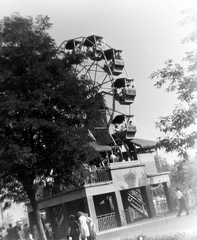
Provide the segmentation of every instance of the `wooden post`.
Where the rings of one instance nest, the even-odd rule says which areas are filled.
[[[167,205],[169,210],[169,212],[173,212],[172,202],[171,199],[169,191],[167,184],[167,182],[162,183],[163,185],[165,196],[167,201]]]
[[[156,213],[153,201],[153,199],[150,187],[151,186],[147,185],[143,187],[142,186],[141,191],[144,202],[145,203],[147,207],[148,217],[151,218],[156,216]]]
[[[85,201],[84,204],[85,210],[87,214],[88,212],[90,217],[94,223],[96,228],[96,232],[98,232],[98,222],[96,214],[95,206],[94,203],[93,196],[88,196]]]
[[[115,200],[116,200],[114,204],[115,204],[116,214],[118,214],[118,226],[122,226],[126,224],[126,220],[124,210],[124,208],[121,195],[120,191],[115,191]]]

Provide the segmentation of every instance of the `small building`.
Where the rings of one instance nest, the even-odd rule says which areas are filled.
[[[127,139],[126,145],[127,145],[132,156],[127,156],[123,149],[118,149],[113,146],[106,145],[102,145],[95,141],[89,144],[100,154],[102,160],[103,156],[107,157],[107,162],[102,166],[95,166],[90,170],[90,174],[83,186],[73,191],[65,193],[63,192],[57,195],[44,199],[38,201],[38,206],[41,212],[51,224],[56,240],[66,236],[68,225],[68,219],[69,215],[75,214],[79,211],[86,213],[91,217],[95,224],[97,232],[105,231],[109,229],[120,227],[147,218],[152,218],[162,213],[172,211],[172,207],[168,188],[169,178],[169,173],[161,171],[157,157],[157,149],[156,142],[135,138],[131,140]],[[34,220],[31,205],[28,205],[28,211],[30,226],[34,226]]]

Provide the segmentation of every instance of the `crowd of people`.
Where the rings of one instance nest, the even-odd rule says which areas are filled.
[[[3,227],[1,231],[1,239],[4,240],[29,240],[33,239],[33,237],[31,233],[27,223],[25,224],[24,225],[22,229],[22,225],[17,222],[15,226],[13,227],[14,226],[10,223],[8,228],[6,229]]]
[[[67,234],[65,237],[69,240],[96,240],[96,234],[95,225],[91,218],[85,213],[80,211],[75,215],[70,215],[68,220],[69,224]],[[14,228],[10,222],[8,229],[2,228],[1,229],[0,239],[5,240],[40,240],[40,237],[38,229],[36,225],[34,225],[31,232],[29,227],[27,223],[23,226],[17,222]],[[176,188],[176,197],[179,203],[179,207],[177,216],[180,217],[183,210],[186,212],[186,215],[189,215],[189,213],[195,212],[196,204],[195,197],[193,192],[190,186],[188,186],[188,190],[186,194],[183,194],[179,187]],[[53,232],[50,223],[46,223],[44,227],[47,239],[49,240],[53,240]]]
[[[13,227],[14,226],[10,223],[8,228],[7,229],[3,227],[1,230],[0,239],[1,240],[40,240],[40,236],[37,225],[34,225],[32,229],[32,233],[27,223],[22,227],[22,225],[17,222],[15,226]],[[46,223],[44,227],[45,232],[46,234],[47,240],[53,240],[53,236],[52,229],[50,225],[50,223]]]
[[[70,215],[68,221],[69,221],[69,225],[67,233],[65,237],[69,240],[95,240],[96,236],[95,225],[90,217],[86,214],[82,212],[79,212],[75,215]],[[1,230],[0,235],[0,239],[3,240],[41,240],[40,235],[38,230],[37,225],[33,225],[32,232],[31,231],[28,225],[29,224],[24,224],[23,228],[22,225],[18,223],[14,226],[10,223],[8,228],[6,229],[3,227]],[[47,240],[53,240],[54,238],[54,234],[51,226],[48,222],[44,225],[44,229],[46,234]]]

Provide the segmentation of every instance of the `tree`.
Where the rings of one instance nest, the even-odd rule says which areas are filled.
[[[190,159],[190,161],[184,161],[186,162],[178,161],[174,161],[174,163],[168,163],[165,158],[158,156],[160,164],[161,170],[165,172],[165,171],[169,171],[170,183],[169,189],[171,194],[171,198],[175,200],[176,191],[176,187],[180,187],[181,191],[185,194],[186,198],[189,185],[191,187],[196,197],[197,197],[197,185],[196,187],[197,179],[197,159]],[[176,203],[176,200],[172,202]]]
[[[170,172],[170,176],[171,184],[175,190],[177,186],[181,187],[182,190],[186,193],[188,189],[188,186],[192,186],[191,187],[195,193],[196,196],[197,192],[196,184],[197,180],[197,161],[196,161],[190,160],[192,161],[189,161],[182,163],[178,161],[174,162],[174,163],[171,167]]]
[[[23,17],[18,14],[14,14],[10,17],[4,17],[0,22],[0,166],[0,187],[1,201],[8,199],[12,199],[17,202],[23,201],[29,199],[36,217],[42,239],[46,239],[37,204],[39,182],[42,182],[50,188],[51,193],[57,192],[61,190],[69,190],[81,185],[85,176],[83,172],[83,163],[88,161],[94,154],[93,150],[88,146],[88,120],[86,116],[90,118],[95,114],[95,94],[97,91],[93,86],[91,79],[83,78],[79,80],[76,76],[75,71],[70,63],[74,61],[80,61],[86,56],[80,55],[72,59],[62,51],[62,49],[56,46],[55,42],[48,33],[48,31],[52,25],[47,16],[39,16],[34,19],[31,17]]]
[[[160,117],[160,121],[156,123],[156,127],[160,129],[160,131],[164,133],[164,137],[159,138],[159,146],[165,148],[167,152],[177,151],[179,155],[185,160],[188,159],[188,150],[194,148],[196,144],[197,134],[196,128],[197,110],[197,96],[196,92],[197,88],[197,48],[191,51],[186,53],[186,56],[183,60],[184,65],[178,64],[171,60],[167,60],[165,63],[166,66],[162,69],[152,73],[150,77],[152,79],[156,78],[158,79],[155,85],[159,89],[167,83],[166,92],[176,92],[177,98],[180,102],[175,108],[172,114],[168,116],[164,117]],[[183,43],[197,43],[197,11],[193,9],[182,12],[186,15],[182,22],[181,20],[181,25],[188,24],[192,24],[195,30],[187,37],[183,39]]]

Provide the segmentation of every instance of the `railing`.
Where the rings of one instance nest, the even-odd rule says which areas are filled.
[[[115,212],[107,214],[104,215],[101,215],[97,217],[98,222],[98,226],[99,232],[102,231],[108,230],[109,229],[116,228],[117,226],[117,224]]]
[[[112,181],[112,179],[111,172],[109,168],[102,168],[104,169],[99,169],[90,171],[89,175],[85,181],[86,184],[94,183],[103,182]]]
[[[167,204],[167,202],[164,198],[163,200],[155,200],[153,201],[154,203],[156,214],[156,215],[165,213],[169,211]]]

